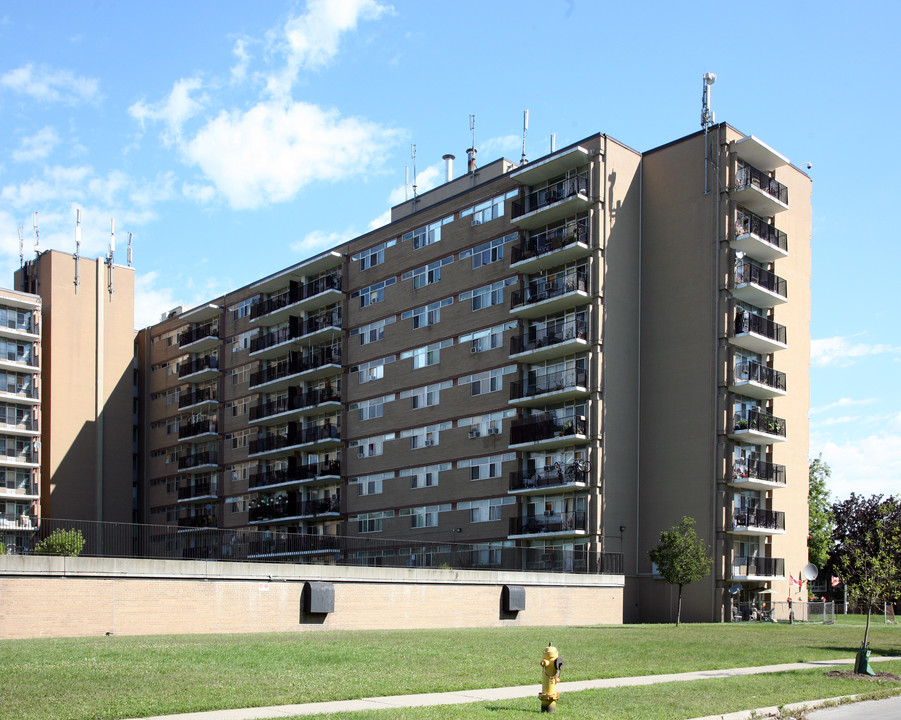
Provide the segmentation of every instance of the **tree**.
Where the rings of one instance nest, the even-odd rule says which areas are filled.
[[[667,583],[678,585],[677,626],[681,624],[682,591],[684,585],[702,579],[712,570],[712,560],[709,547],[697,536],[694,527],[696,521],[692,518],[684,516],[679,524],[667,531],[661,532],[659,544],[649,552],[650,560],[657,565],[657,571]]]
[[[885,498],[881,495],[862,497],[852,493],[847,500],[833,504],[832,509],[835,525],[832,536],[835,545],[833,553],[836,568],[849,596],[856,601],[865,603],[867,610],[866,628],[860,655],[867,649],[872,608],[897,597],[901,588],[901,502],[894,497]]]
[[[809,462],[809,490],[808,494],[809,514],[808,557],[821,571],[827,566],[832,546],[832,532],[834,525],[830,493],[826,485],[831,475],[831,469],[820,455]]]
[[[75,529],[65,530],[57,528],[48,536],[36,544],[32,554],[41,555],[51,555],[78,556],[81,552],[85,543],[85,539],[80,530]]]

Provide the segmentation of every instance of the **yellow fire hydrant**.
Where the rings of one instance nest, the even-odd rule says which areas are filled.
[[[541,712],[555,712],[558,698],[557,685],[559,678],[559,671],[563,665],[563,660],[559,655],[557,648],[549,644],[545,649],[540,664],[542,668],[542,690],[538,696],[541,701]]]

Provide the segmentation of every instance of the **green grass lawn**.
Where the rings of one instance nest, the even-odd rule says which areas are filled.
[[[236,707],[248,707],[388,695],[539,683],[539,660],[545,644],[553,641],[565,659],[563,681],[852,657],[863,637],[863,627],[857,621],[843,621],[835,626],[754,624],[647,625],[399,631],[331,631],[249,635],[119,637],[0,641],[0,662],[7,671],[0,686],[0,706],[5,720],[122,718]],[[901,655],[901,628],[874,623],[870,639],[873,655]],[[594,691],[575,694],[571,706],[583,703],[609,703]],[[859,689],[819,691],[814,684],[815,697],[852,693]],[[511,713],[535,707],[526,701],[523,705],[509,703]],[[571,717],[629,717],[584,712]],[[439,715],[434,708],[425,717],[463,717],[460,707],[457,715]],[[626,697],[626,689],[603,692]],[[497,719],[501,710],[482,710]],[[466,706],[465,717],[472,717],[473,706]],[[776,699],[759,705],[778,704]]]

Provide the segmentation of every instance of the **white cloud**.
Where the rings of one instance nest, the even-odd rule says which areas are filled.
[[[307,184],[318,181],[335,181],[358,176],[379,166],[388,148],[398,136],[397,132],[360,118],[342,118],[336,111],[301,102],[279,103],[259,103],[247,112],[224,112],[201,128],[182,149],[189,161],[199,166],[234,208],[255,208],[274,202],[289,200]]]
[[[875,355],[890,354],[901,354],[901,347],[884,344],[874,344],[855,342],[843,336],[811,340],[811,366],[823,366],[834,365],[843,367],[851,365],[858,359]]]
[[[522,148],[522,137],[515,135],[508,135],[488,139],[478,148],[479,154],[489,162],[503,156],[518,162],[519,158],[512,155],[520,156]]]
[[[182,78],[175,83],[171,92],[166,98],[156,103],[147,104],[143,101],[138,101],[129,107],[128,111],[131,116],[139,121],[143,130],[147,120],[163,122],[165,127],[162,137],[164,142],[168,147],[177,144],[181,141],[183,126],[185,122],[198,114],[208,102],[208,98],[204,93],[196,99],[191,94],[204,88],[201,78]]]
[[[305,236],[300,240],[290,244],[290,249],[306,258],[317,254],[341,244],[355,237],[355,233],[349,232],[342,233],[319,231],[313,231]]]
[[[809,414],[812,415],[828,412],[834,409],[840,408],[844,408],[862,405],[869,405],[875,403],[877,399],[871,398],[860,400],[856,400],[849,398],[842,398],[836,401],[823,406],[813,407],[809,408]]]
[[[247,41],[243,39],[238,39],[233,48],[233,54],[236,59],[236,64],[231,67],[231,77],[233,82],[240,83],[245,79],[250,60],[250,56],[246,49]]]
[[[283,27],[269,33],[269,50],[284,57],[284,65],[280,70],[267,75],[267,91],[273,98],[284,99],[290,96],[291,89],[301,69],[320,69],[333,59],[339,49],[341,37],[347,32],[355,29],[359,20],[373,20],[390,11],[389,7],[372,0],[309,0],[305,14],[290,18]]]
[[[42,159],[46,158],[57,144],[59,143],[60,139],[54,128],[46,126],[33,135],[23,138],[20,145],[20,148],[12,152],[13,159],[19,162],[25,162]]]
[[[839,442],[829,441],[822,445],[815,446],[832,470],[829,488],[835,499],[844,499],[853,492],[858,494],[869,495],[880,493],[884,495],[901,494],[901,434],[894,431],[858,439]]]
[[[216,196],[216,190],[214,186],[207,184],[202,184],[185,182],[182,186],[182,194],[187,198],[199,204],[208,204],[214,201]]]
[[[9,71],[0,76],[0,86],[15,92],[26,95],[38,101],[47,103],[60,102],[71,105],[99,100],[99,83],[98,79],[77,76],[70,71],[54,69],[44,66],[35,67],[31,62],[24,66]]]
[[[144,328],[159,322],[162,314],[180,306],[185,310],[195,307],[223,294],[231,281],[227,278],[210,279],[199,287],[189,278],[180,283],[181,278],[167,275],[166,280],[176,287],[161,285],[158,272],[149,272],[135,275],[135,328]]]

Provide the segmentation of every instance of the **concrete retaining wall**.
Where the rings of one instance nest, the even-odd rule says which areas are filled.
[[[314,565],[13,556],[0,556],[0,638],[56,637],[113,634],[130,635],[180,633],[302,632],[323,629],[374,629],[615,624],[623,621],[623,576],[355,567]],[[307,581],[330,583],[334,593],[334,611],[327,614],[304,614],[302,603],[302,590]],[[514,613],[503,610],[502,591],[505,584],[525,587],[525,609]]]

